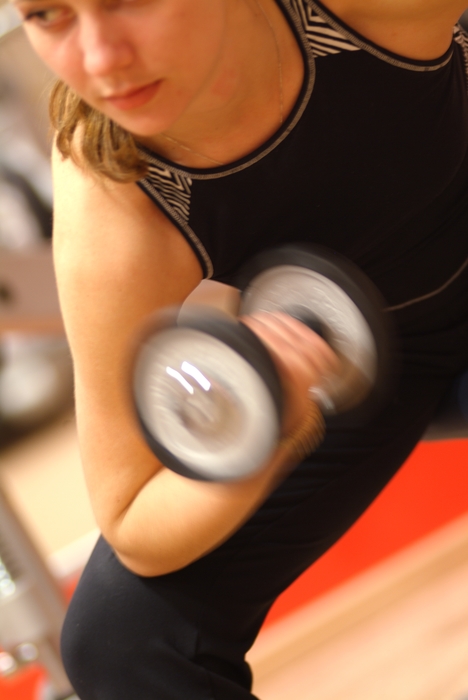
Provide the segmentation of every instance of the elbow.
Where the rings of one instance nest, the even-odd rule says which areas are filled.
[[[136,537],[134,529],[126,527],[126,510],[112,521],[98,522],[102,535],[112,549],[114,554],[120,563],[130,572],[140,577],[151,578],[170,574],[188,565],[190,561],[184,561],[184,557],[178,552],[174,542],[169,543],[167,539],[152,537]],[[136,531],[140,533],[140,527]]]
[[[139,552],[135,549],[116,546],[110,543],[117,558],[122,565],[132,573],[141,577],[149,578],[167,575],[182,569],[189,565],[199,557],[185,551],[179,551],[175,548],[170,548],[169,551],[154,551],[146,549]]]
[[[169,564],[169,562],[165,562],[155,559],[148,560],[145,558],[120,553],[114,549],[114,552],[117,558],[124,567],[137,576],[147,578],[162,576],[172,573],[181,568],[183,568],[183,566],[176,567]]]

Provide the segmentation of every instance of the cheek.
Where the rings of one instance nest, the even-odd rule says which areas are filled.
[[[82,63],[80,53],[77,48],[72,46],[72,42],[66,39],[61,41],[48,37],[41,32],[25,28],[29,40],[34,50],[39,57],[52,72],[59,78],[65,82],[73,89],[79,91],[83,88],[84,82],[84,77],[81,68]]]
[[[193,83],[205,77],[219,58],[224,41],[225,27],[225,20],[222,3],[211,0],[190,0],[190,3],[179,3],[182,7],[159,19],[141,36],[138,44],[140,57],[154,68],[162,70],[165,75],[172,74],[184,82]]]

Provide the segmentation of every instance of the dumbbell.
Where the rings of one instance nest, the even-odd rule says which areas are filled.
[[[257,336],[242,322],[218,311],[191,307],[165,310],[149,324],[138,346],[133,371],[133,396],[139,422],[147,443],[161,462],[181,475],[199,480],[226,481],[247,478],[261,469],[275,449],[281,434],[283,399],[280,380],[269,353]],[[240,272],[237,285],[242,292],[240,315],[280,311],[295,317],[322,335],[342,361],[340,372],[311,389],[311,395],[326,416],[349,412],[364,401],[375,401],[383,395],[389,371],[390,355],[390,332],[382,308],[382,300],[373,285],[355,265],[326,249],[300,246],[277,248],[257,256]]]

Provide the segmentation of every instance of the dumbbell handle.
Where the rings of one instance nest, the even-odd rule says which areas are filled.
[[[319,318],[312,313],[303,314],[299,313],[292,313],[288,312],[288,315],[305,325],[311,330],[322,338],[322,339],[327,340],[327,335],[326,328]]]

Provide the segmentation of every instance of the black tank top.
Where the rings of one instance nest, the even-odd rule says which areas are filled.
[[[302,91],[293,110],[277,134],[253,153],[229,165],[208,169],[184,168],[144,149],[150,174],[138,184],[188,239],[200,262],[206,277],[231,284],[240,266],[260,250],[291,242],[317,243],[335,250],[357,263],[379,287],[390,307],[410,305],[433,294],[459,274],[468,255],[468,104],[467,89],[468,37],[456,26],[451,48],[437,60],[419,61],[400,57],[379,47],[352,30],[316,0],[277,0],[296,36],[303,55],[306,70]]]

